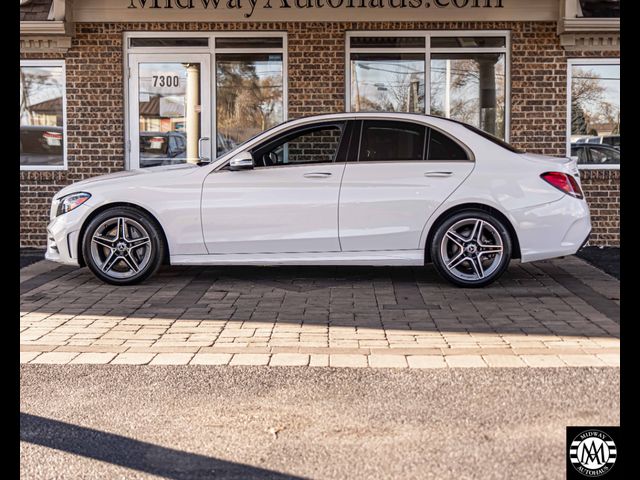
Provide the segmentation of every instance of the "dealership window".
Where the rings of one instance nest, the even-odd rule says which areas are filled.
[[[137,168],[178,163],[207,161],[220,156],[254,135],[286,120],[286,34],[277,32],[261,32],[258,36],[245,32],[219,32],[192,36],[187,33],[166,32],[125,33],[127,47],[126,66],[129,70],[127,131],[128,155],[127,160],[129,168]]]
[[[53,170],[66,168],[66,136],[65,79],[64,60],[22,60],[20,66],[20,167],[24,170]]]
[[[567,116],[567,153],[578,158],[578,165],[582,168],[619,168],[620,162],[620,63],[618,59],[573,59],[568,61]]]
[[[468,123],[502,139],[508,140],[508,54],[508,31],[476,32],[348,32],[347,37],[347,104],[350,111],[391,111],[425,113],[454,119]]]

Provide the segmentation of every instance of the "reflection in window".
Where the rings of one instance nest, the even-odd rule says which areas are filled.
[[[385,54],[351,53],[351,111],[377,111],[416,112],[425,113],[424,97],[425,63],[423,54]]]
[[[620,64],[590,64],[571,64],[571,124],[570,139],[572,143],[605,144],[620,149]],[[592,161],[592,163],[620,164],[619,156],[609,155],[605,161]],[[591,156],[595,157],[599,153],[591,151]],[[588,163],[580,159],[578,163]]]
[[[64,165],[64,114],[63,103],[64,89],[63,66],[36,66],[23,65],[20,69],[20,166],[59,167]]]
[[[505,139],[505,55],[501,53],[433,53],[431,57],[431,114],[442,116],[468,123],[500,138]]]
[[[334,161],[340,143],[342,131],[342,125],[328,125],[322,127],[311,129],[285,136],[277,145],[272,147],[267,151],[258,153],[257,166],[300,165],[305,164],[330,163]]]
[[[365,121],[362,134],[359,161],[414,161],[423,160],[424,156],[425,134],[426,127],[417,124],[393,121]]]
[[[217,135],[217,155],[219,156],[250,137],[283,121],[284,117],[283,94],[283,54],[250,53],[230,54],[216,54],[216,113]]]
[[[188,161],[196,162],[198,158],[198,141],[200,134],[200,63],[140,63],[139,68],[139,139],[140,167],[148,167],[184,163]]]

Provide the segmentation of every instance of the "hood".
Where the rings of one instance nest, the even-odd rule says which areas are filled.
[[[125,179],[142,175],[156,175],[169,172],[187,172],[199,168],[196,164],[185,163],[183,164],[159,166],[118,172],[94,177],[82,180],[69,185],[58,192],[56,197],[60,197],[72,193],[86,189],[90,190],[90,187],[104,184],[112,182],[119,182]]]

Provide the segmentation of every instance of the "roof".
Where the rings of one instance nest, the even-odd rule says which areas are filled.
[[[53,0],[32,0],[23,5],[20,5],[20,21],[44,21],[48,20],[49,14]]]

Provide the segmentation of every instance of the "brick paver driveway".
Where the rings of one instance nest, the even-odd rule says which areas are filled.
[[[457,289],[439,279],[432,268],[277,267],[252,267],[166,268],[142,286],[116,287],[100,283],[85,269],[61,267],[43,261],[21,270],[21,361],[35,363],[226,364],[399,367],[544,366],[619,365],[619,282],[574,256],[562,259],[528,264],[514,263],[498,283],[483,289]]]

